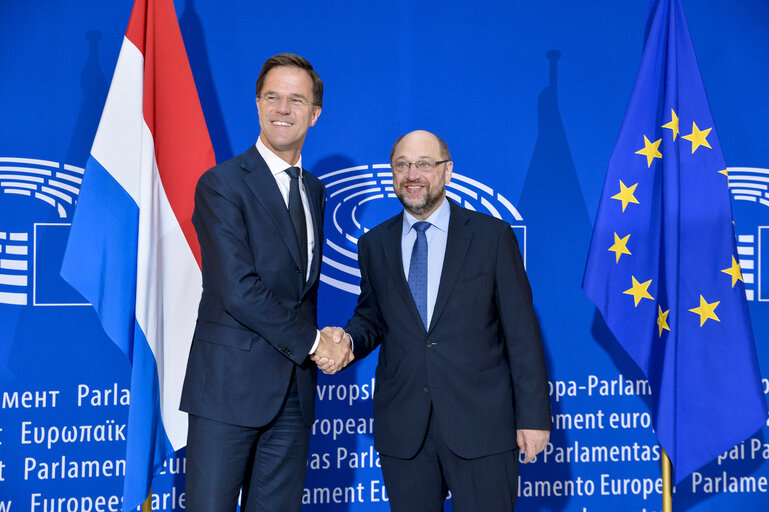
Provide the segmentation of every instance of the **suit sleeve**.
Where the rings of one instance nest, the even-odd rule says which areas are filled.
[[[369,261],[368,257],[369,251],[365,238],[360,238],[359,243],[359,250],[358,259],[361,276],[360,292],[354,314],[345,327],[345,331],[351,336],[354,346],[355,361],[362,359],[375,349],[381,341],[381,330],[382,320],[376,296],[369,278]]]
[[[547,430],[551,429],[551,415],[545,362],[539,327],[533,308],[531,289],[525,272],[517,243],[511,228],[506,225],[501,235],[497,253],[495,295],[507,349],[513,381],[517,428]]]
[[[237,204],[233,194],[225,184],[210,175],[204,175],[199,182],[195,194],[195,210],[193,219],[198,235],[209,279],[207,285],[215,287],[225,310],[237,321],[258,334],[297,364],[301,364],[305,359],[316,337],[317,326],[300,317],[296,310],[283,305],[265,285],[254,265],[242,210]]]

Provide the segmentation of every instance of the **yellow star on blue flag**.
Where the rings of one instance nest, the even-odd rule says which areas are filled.
[[[735,242],[728,188],[724,184],[723,170],[727,168],[708,103],[680,0],[653,0],[647,23],[647,37],[635,87],[608,167],[583,280],[583,290],[596,305],[610,330],[650,381],[655,433],[673,463],[676,483],[753,434],[766,422],[767,414],[742,277],[735,256]],[[633,194],[624,189],[617,195],[617,183],[630,183],[644,195],[630,207],[625,208]],[[619,234],[632,233],[633,253],[619,261],[625,245]],[[678,137],[680,126],[692,131]],[[623,213],[618,214],[617,200],[622,201]],[[607,240],[616,241],[607,252]]]

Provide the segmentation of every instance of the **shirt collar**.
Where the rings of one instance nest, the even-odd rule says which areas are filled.
[[[272,151],[262,142],[261,137],[259,137],[255,145],[257,150],[265,161],[270,171],[274,176],[293,166],[286,162],[278,156]],[[300,168],[300,177],[302,174],[302,161],[301,154],[295,166]]]
[[[449,231],[448,230],[450,215],[450,205],[447,197],[444,197],[442,202],[438,208],[425,220],[435,227],[445,232]],[[408,212],[404,210],[403,221],[403,227],[402,236],[405,236],[411,229],[414,224],[420,221]]]

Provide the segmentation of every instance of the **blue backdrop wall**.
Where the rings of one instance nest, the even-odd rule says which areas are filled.
[[[322,325],[345,324],[356,300],[355,241],[363,231],[399,210],[399,203],[386,192],[390,145],[399,134],[418,128],[434,131],[447,140],[455,163],[455,178],[448,192],[464,205],[502,217],[514,225],[522,247],[544,336],[555,426],[547,451],[521,470],[519,511],[661,511],[659,455],[651,425],[648,389],[642,375],[617,344],[579,287],[605,170],[630,96],[641,54],[647,5],[645,1],[541,2],[308,2],[210,2],[177,0],[176,9],[218,162],[245,150],[259,135],[253,85],[265,58],[289,50],[309,58],[324,80],[326,92],[322,117],[310,132],[303,153],[305,165],[327,183],[329,196],[319,320]],[[59,172],[60,192],[76,196],[78,170],[85,165],[130,13],[133,1],[53,0],[42,2],[4,2],[0,9],[0,466],[0,511],[66,512],[120,509],[129,370],[122,353],[105,336],[92,309],[57,276],[72,211],[8,192],[4,180]],[[727,164],[757,184],[769,182],[769,59],[769,5],[763,0],[684,0],[684,6]],[[388,511],[371,425],[374,357],[335,377],[321,376],[305,493],[306,510]],[[676,511],[769,510],[769,430],[765,429],[676,486]],[[769,376],[769,255],[761,253],[769,239],[769,206],[734,194],[735,226],[762,371]],[[156,509],[184,510],[184,450],[168,463],[153,486]]]

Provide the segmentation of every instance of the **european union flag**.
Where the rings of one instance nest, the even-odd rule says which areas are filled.
[[[768,418],[735,241],[725,162],[717,136],[680,0],[655,0],[651,6],[642,61],[632,96],[610,161],[594,228],[583,284],[584,291],[597,306],[615,337],[647,376],[653,393],[653,413],[657,438],[673,463],[676,483],[758,430]]]

